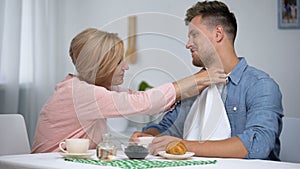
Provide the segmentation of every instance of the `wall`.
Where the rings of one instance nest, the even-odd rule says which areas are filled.
[[[60,65],[66,65],[61,70],[62,74],[58,80],[60,80],[69,72],[73,70],[68,54],[69,43],[73,36],[88,27],[95,27],[112,32],[118,32],[120,36],[126,41],[127,25],[127,20],[126,16],[134,14],[138,15],[138,59],[136,64],[130,65],[130,69],[127,73],[125,86],[136,88],[140,80],[144,79],[153,85],[158,85],[164,82],[174,80],[197,71],[191,64],[191,60],[189,52],[185,48],[185,43],[187,40],[187,28],[184,24],[183,20],[186,9],[193,5],[197,1],[191,0],[180,1],[170,0],[154,0],[150,1],[144,0],[119,1],[115,0],[108,1],[100,0],[62,0],[57,2],[59,7],[58,27],[60,30],[58,48],[58,56],[61,60]],[[269,73],[279,83],[283,96],[284,112],[286,116],[293,117],[300,117],[298,105],[300,98],[300,93],[298,89],[300,82],[298,78],[300,56],[300,29],[285,30],[277,28],[277,1],[266,1],[254,0],[250,1],[242,0],[238,1],[232,0],[224,0],[235,14],[237,18],[239,26],[236,47],[238,55],[246,57],[248,63]],[[151,74],[148,70],[152,70]]]
[[[237,15],[239,27],[237,43],[237,50],[238,54],[247,57],[248,63],[261,69],[269,73],[277,82],[280,86],[281,91],[283,95],[284,114],[289,117],[300,117],[300,114],[298,106],[300,98],[300,92],[298,89],[300,82],[298,73],[300,69],[299,68],[298,63],[300,60],[300,50],[299,46],[300,38],[300,29],[291,29],[287,30],[283,29],[278,29],[277,22],[277,12],[278,10],[277,1],[240,1],[236,2],[228,0],[227,1],[231,8]]]

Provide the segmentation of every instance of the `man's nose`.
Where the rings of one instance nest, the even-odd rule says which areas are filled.
[[[192,45],[191,44],[191,40],[189,39],[186,44],[186,48],[189,49],[190,49]]]

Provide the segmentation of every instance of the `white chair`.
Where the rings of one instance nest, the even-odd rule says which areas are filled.
[[[300,131],[299,133],[300,127],[300,118],[294,118],[284,117],[283,120],[283,127],[282,132],[280,137],[281,143],[281,150],[280,157],[281,161],[292,162],[300,163]]]
[[[25,121],[22,115],[20,114],[0,114],[0,137],[1,135],[0,142],[0,155],[22,154],[30,153],[30,146],[26,128]]]

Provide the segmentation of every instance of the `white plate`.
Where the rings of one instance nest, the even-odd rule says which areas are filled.
[[[175,159],[177,160],[186,159],[191,157],[196,153],[192,152],[187,152],[184,154],[180,155],[176,155],[167,153],[164,151],[159,151],[158,154],[163,157],[169,159]]]
[[[62,157],[73,158],[80,158],[85,159],[90,157],[94,155],[95,153],[94,152],[80,153],[68,153],[60,152],[60,155],[64,156]]]

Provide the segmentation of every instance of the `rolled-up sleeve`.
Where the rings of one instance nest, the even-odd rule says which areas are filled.
[[[177,108],[180,107],[179,104],[175,107],[176,108],[168,112],[163,116],[162,120],[158,123],[151,123],[146,126],[141,130],[144,131],[150,128],[154,128],[161,132],[162,133],[166,131],[167,129],[171,127],[177,118],[178,114]]]
[[[181,138],[183,137],[183,130],[186,118],[193,103],[197,96],[195,96],[190,98],[189,98],[182,101],[178,103],[174,109],[166,113],[160,122],[156,124],[157,123],[152,123],[144,127],[143,130],[144,131],[150,128],[154,128],[158,130],[159,130],[162,135],[168,135]]]
[[[282,122],[283,110],[281,102],[282,96],[278,86],[272,79],[262,79],[251,87],[247,93],[247,97],[246,101],[248,106],[247,120],[244,132],[237,135],[243,143],[249,152],[246,158],[253,159],[267,159],[271,152],[277,144],[274,142],[280,142],[275,138],[279,138],[282,126]]]

